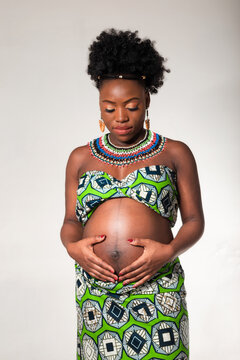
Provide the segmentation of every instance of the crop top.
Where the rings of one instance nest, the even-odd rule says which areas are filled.
[[[80,176],[77,192],[76,215],[79,221],[85,226],[88,220],[94,211],[100,204],[108,199],[126,197],[133,199],[151,208],[159,214],[169,220],[172,228],[174,226],[177,218],[178,202],[178,195],[176,177],[176,172],[165,165],[151,165],[133,171],[120,181],[104,171],[94,170],[87,171]]]

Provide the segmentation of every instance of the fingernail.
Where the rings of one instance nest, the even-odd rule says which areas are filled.
[[[110,270],[113,274],[115,271],[111,269],[112,270]]]
[[[133,242],[133,239],[128,239],[129,242]]]
[[[123,285],[127,285],[127,281],[125,281],[124,280]]]
[[[119,276],[122,276],[122,273],[120,271]]]
[[[118,277],[116,276],[113,277],[115,278],[113,279],[118,280]]]

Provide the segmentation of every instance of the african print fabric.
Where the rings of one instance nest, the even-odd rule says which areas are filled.
[[[178,202],[177,194],[176,173],[171,169],[164,165],[151,165],[133,171],[124,178],[119,180],[104,171],[93,170],[87,171],[80,177],[77,192],[76,213],[77,219],[85,225],[95,209],[104,201],[110,198],[128,197],[142,203],[151,208],[159,214],[168,219],[173,228],[177,218]]]
[[[76,263],[76,299],[78,324],[77,329],[77,359],[92,360],[111,360],[132,359],[189,360],[189,343],[188,314],[186,302],[186,292],[184,284],[184,273],[178,257],[175,260],[166,264],[147,282],[140,286],[133,288],[134,283],[125,286],[120,282],[113,283],[109,282],[103,282],[92,277]]]

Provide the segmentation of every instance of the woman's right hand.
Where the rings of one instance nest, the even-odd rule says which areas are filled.
[[[101,242],[105,239],[105,235],[98,236],[85,238],[78,241],[69,243],[67,247],[68,254],[91,276],[103,281],[108,281],[115,282],[118,278],[114,273],[114,269],[108,264],[97,256],[94,252],[93,248],[94,244]]]

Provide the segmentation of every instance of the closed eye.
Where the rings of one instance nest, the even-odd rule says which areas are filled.
[[[135,111],[139,109],[138,107],[133,107],[135,108],[126,108],[130,111]],[[111,113],[115,111],[115,109],[107,109],[106,107],[105,111],[109,113]]]
[[[126,108],[131,111],[135,111],[139,109],[140,108],[137,107],[133,108]]]

